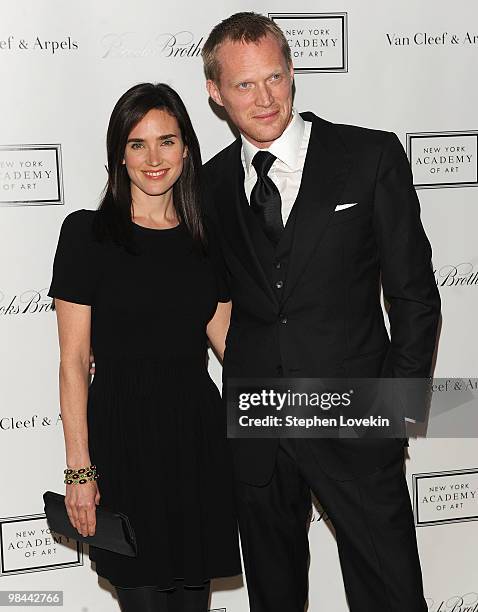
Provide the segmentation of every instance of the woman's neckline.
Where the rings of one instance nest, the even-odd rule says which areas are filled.
[[[154,232],[158,233],[163,232],[168,232],[176,230],[182,226],[182,221],[181,221],[175,226],[167,228],[154,228],[143,226],[133,221],[131,221],[134,226],[140,230],[143,230],[147,232]]]

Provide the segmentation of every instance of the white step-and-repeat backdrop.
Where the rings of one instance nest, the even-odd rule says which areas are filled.
[[[408,151],[422,208],[422,218],[433,247],[433,264],[443,303],[443,324],[435,376],[440,377],[472,377],[477,375],[478,247],[476,236],[478,224],[478,83],[478,6],[472,1],[417,0],[295,0],[162,3],[150,0],[121,3],[112,0],[73,2],[57,0],[2,1],[0,27],[0,414],[0,590],[64,590],[64,609],[70,612],[112,612],[120,608],[106,581],[97,579],[85,548],[49,534],[43,513],[42,492],[48,489],[63,491],[64,450],[57,387],[58,352],[55,316],[46,293],[60,225],[67,213],[80,208],[95,208],[106,178],[105,132],[114,101],[129,87],[141,81],[165,81],[179,91],[190,111],[206,160],[233,139],[228,126],[211,111],[205,89],[200,50],[212,26],[233,12],[251,10],[271,15],[284,30],[292,48],[296,73],[296,108],[313,111],[329,120],[395,131]],[[478,468],[476,439],[411,439],[406,471],[414,504],[426,594],[431,612],[478,610]],[[326,518],[315,510],[311,524],[310,611],[343,612],[347,610],[334,537]],[[224,612],[245,612],[248,608],[243,582],[217,582],[210,608]],[[219,384],[220,365],[211,358],[211,374]],[[136,296],[124,293],[116,299],[134,301]]]

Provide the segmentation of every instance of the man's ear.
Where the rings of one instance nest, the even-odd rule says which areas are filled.
[[[209,95],[215,103],[219,105],[220,106],[224,106],[222,100],[219,90],[219,89],[215,81],[208,79],[206,82],[206,87]]]

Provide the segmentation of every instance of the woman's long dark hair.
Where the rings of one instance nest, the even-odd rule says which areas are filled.
[[[131,192],[130,179],[123,161],[128,136],[140,120],[152,109],[164,110],[177,119],[183,141],[189,152],[184,159],[183,171],[173,187],[174,206],[179,220],[184,222],[196,244],[204,246],[206,241],[201,215],[200,196],[200,185],[201,159],[199,143],[186,108],[180,97],[172,88],[165,84],[142,83],[132,87],[121,96],[113,109],[108,126],[107,139],[108,178],[98,210],[102,213],[96,216],[95,230],[99,239],[109,237],[129,250],[135,250],[132,245]]]

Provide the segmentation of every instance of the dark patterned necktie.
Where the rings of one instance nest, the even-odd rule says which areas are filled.
[[[279,241],[284,228],[281,211],[281,197],[278,189],[272,180],[268,175],[269,170],[277,157],[267,151],[258,151],[252,160],[252,164],[257,173],[257,181],[252,190],[250,198],[250,204],[253,211],[257,216],[266,235],[275,246]]]

